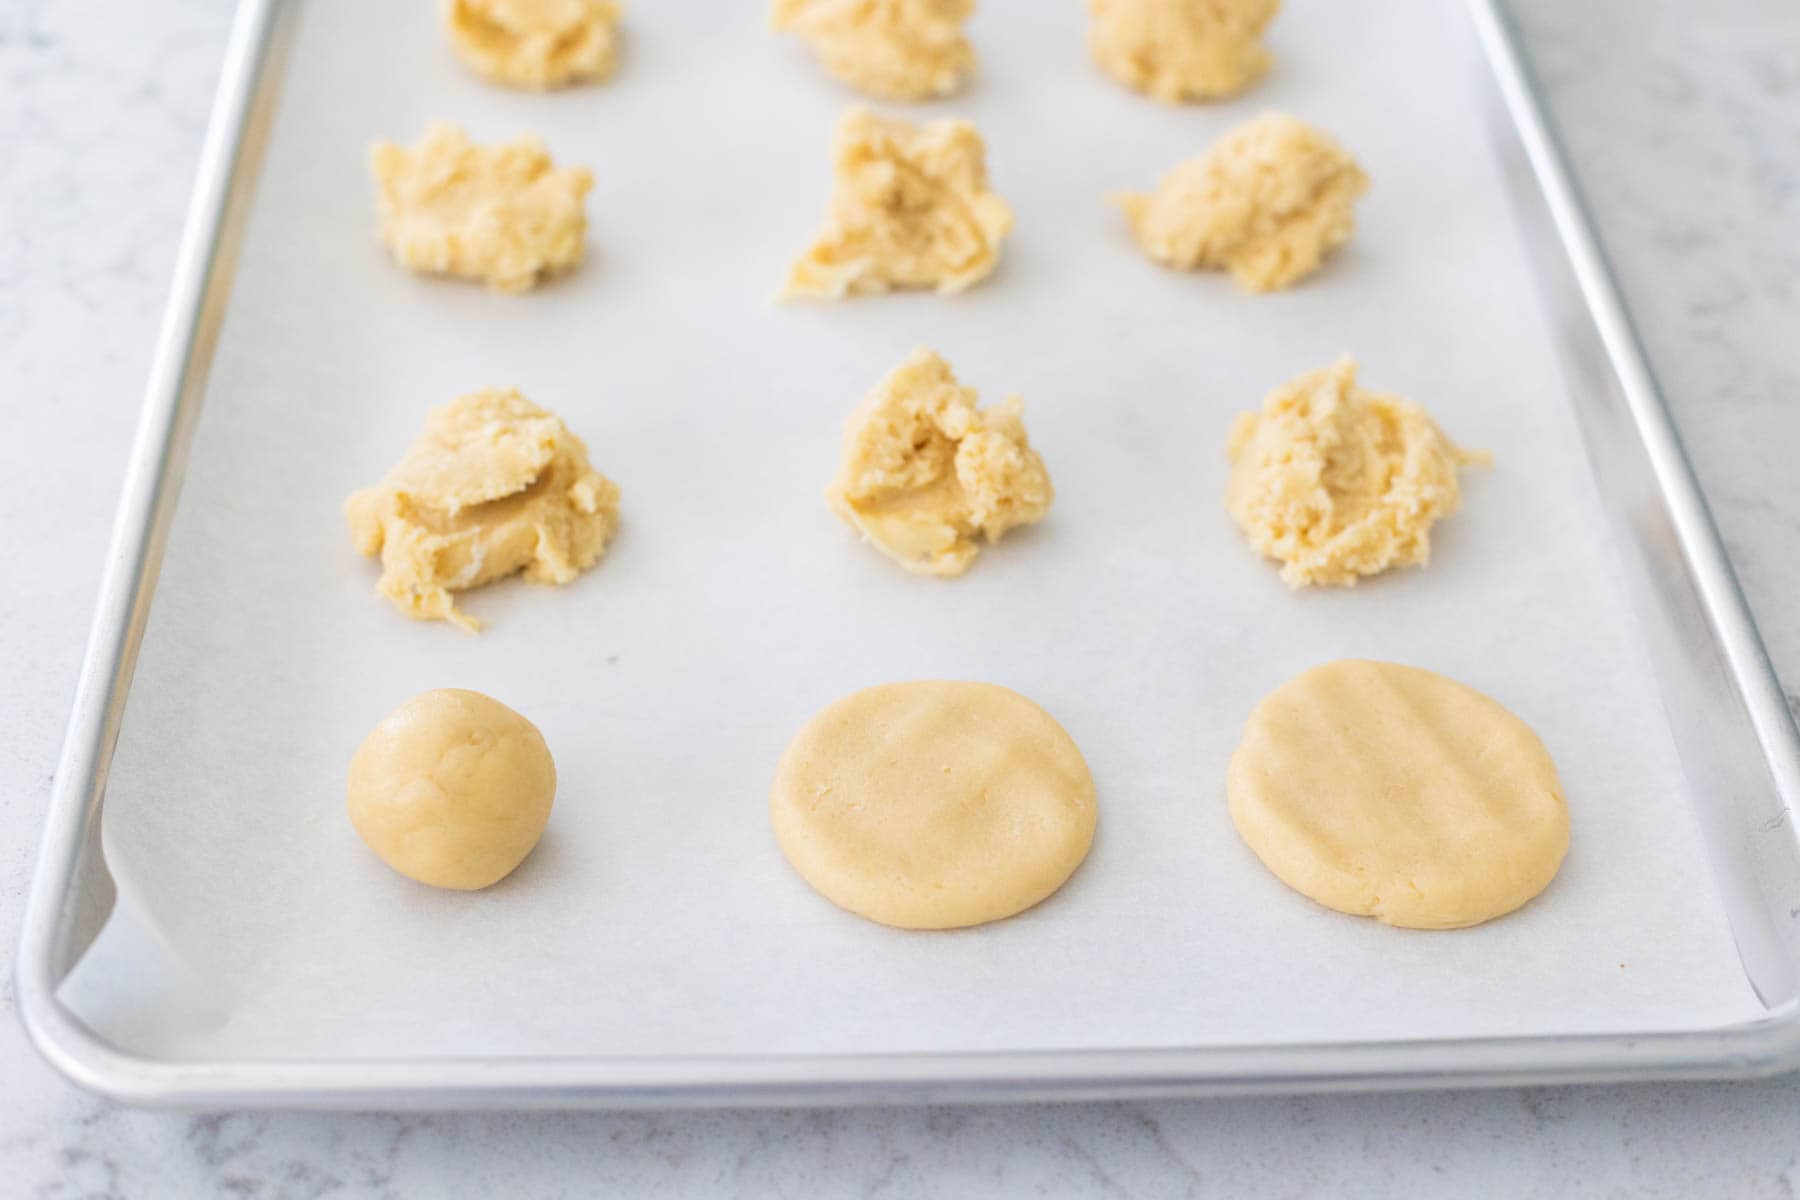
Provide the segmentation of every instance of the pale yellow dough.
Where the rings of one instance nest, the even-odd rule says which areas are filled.
[[[913,101],[951,95],[975,69],[975,54],[961,27],[974,11],[974,0],[773,0],[770,23],[777,31],[792,32],[803,38],[830,75],[876,98],[899,101]]]
[[[1088,42],[1096,62],[1119,82],[1165,103],[1222,98],[1238,93],[1265,73],[1271,58],[1262,45],[1260,35],[1279,9],[1279,0],[1087,0],[1091,19]]]
[[[841,698],[814,717],[796,735],[781,758],[771,794],[771,819],[781,850],[804,879],[831,902],[871,920],[902,928],[943,930],[1009,918],[1045,899],[1064,883],[1087,855],[1098,820],[1093,780],[1081,753],[1064,729],[1040,707],[1008,689],[984,683],[928,681],[881,685]]]
[[[1555,765],[1532,729],[1492,699],[1453,680],[1424,670],[1380,662],[1344,660],[1311,669],[1270,693],[1254,710],[1229,767],[1227,787],[1231,817],[1244,840],[1270,870],[1293,889],[1327,907],[1408,928],[1445,929],[1474,925],[1513,911],[1540,893],[1553,880],[1569,844],[1569,818]]]
[[[1286,287],[1318,269],[1328,254],[1349,240],[1354,231],[1354,202],[1368,190],[1369,178],[1336,140],[1291,116],[1268,113],[1232,130],[1201,155],[1170,170],[1151,193],[1125,193],[1114,198],[1126,214],[1135,241],[1154,262],[1179,269],[1224,268],[1243,286],[1259,293]]]
[[[556,770],[546,743],[534,724],[502,703],[480,693],[455,688],[423,692],[386,716],[360,745],[350,764],[347,793],[349,819],[364,842],[393,869],[414,880],[440,888],[472,890],[488,887],[513,871],[535,847],[548,821],[556,789]]]
[[[1041,457],[1030,446],[1022,420],[1022,403],[1016,395],[986,409],[977,408],[977,391],[959,385],[948,363],[929,349],[920,349],[885,377],[854,412],[846,425],[839,473],[826,492],[831,508],[874,546],[911,572],[942,576],[962,574],[979,551],[979,538],[993,543],[1010,528],[1042,519],[1055,495]]]
[[[833,141],[834,184],[826,220],[812,247],[791,267],[782,295],[834,298],[909,288],[933,288],[942,293],[958,293],[989,275],[997,264],[1001,240],[1013,224],[1010,207],[988,187],[984,142],[967,121],[945,120],[919,125],[878,117],[861,108],[851,110],[838,122]]]
[[[613,72],[617,59],[617,27],[622,10],[616,0],[446,0],[445,19],[451,43],[464,64],[490,81],[517,88],[548,89],[578,82],[603,80]]]
[[[1239,414],[1227,444],[1231,466],[1226,508],[1258,554],[1282,562],[1282,578],[1292,587],[1323,584],[1354,585],[1359,577],[1428,561],[1432,524],[1460,507],[1459,467],[1490,461],[1485,453],[1462,450],[1450,441],[1421,407],[1398,397],[1365,391],[1356,385],[1356,363],[1347,356],[1328,368],[1309,372],[1269,393],[1260,412]]]
[[[354,493],[345,504],[351,535],[359,554],[382,557],[380,592],[411,618],[448,620],[472,632],[480,623],[456,608],[451,593],[489,583],[520,571],[532,582],[565,584],[598,561],[617,522],[619,488],[589,466],[587,448],[556,415],[535,405],[514,390],[489,390],[466,396],[429,414],[423,434],[380,484]]]
[[[522,292],[546,277],[572,268],[583,260],[586,231],[585,198],[592,185],[592,174],[584,168],[556,168],[541,142],[529,136],[499,147],[476,146],[459,127],[442,123],[433,125],[417,146],[408,149],[389,142],[376,143],[372,155],[382,236],[397,260],[411,270],[472,278],[502,292]]]

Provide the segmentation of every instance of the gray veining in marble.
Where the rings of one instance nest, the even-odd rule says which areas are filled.
[[[126,1111],[75,1092],[35,1058],[13,1020],[9,983],[0,1004],[0,1194],[59,1198],[229,1195],[242,1197],[708,1195],[778,1196],[1057,1195],[1294,1197],[1434,1194],[1783,1197],[1800,1192],[1800,1082],[1037,1108],[661,1115],[191,1116]],[[0,945],[12,941],[229,12],[227,0],[0,0],[0,564]],[[1791,599],[1800,571],[1800,273],[1800,5],[1778,0],[1518,0],[1531,45],[1691,454],[1790,693],[1800,686],[1800,623]]]

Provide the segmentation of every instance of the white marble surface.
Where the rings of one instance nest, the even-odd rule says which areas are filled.
[[[127,1111],[75,1092],[36,1059],[11,1016],[10,979],[0,1003],[0,1194],[25,1196],[894,1195],[1354,1196],[1384,1194],[1791,1196],[1800,1190],[1800,1082],[1032,1108],[664,1115],[194,1116]],[[11,945],[228,17],[228,0],[0,0],[0,563],[0,944]],[[1789,0],[1517,0],[1541,68],[1638,318],[1779,669],[1800,686],[1800,623],[1789,597],[1800,577],[1800,336],[1800,10]]]

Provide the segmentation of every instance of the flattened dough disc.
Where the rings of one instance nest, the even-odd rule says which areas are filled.
[[[936,929],[975,925],[1011,916],[1038,903],[1059,888],[1083,860],[1091,844],[1097,820],[1094,785],[1085,761],[1067,732],[1042,708],[1002,686],[967,682],[922,681],[875,686],[842,698],[821,711],[796,734],[780,761],[771,795],[771,820],[782,851],[805,880],[835,904],[872,920],[903,928]]]
[[[1298,892],[1333,909],[1411,928],[1444,929],[1474,925],[1512,911],[1536,896],[1554,877],[1569,845],[1569,818],[1554,764],[1535,732],[1499,704],[1463,684],[1425,670],[1381,662],[1344,659],[1309,670],[1274,690],[1254,709],[1229,768],[1227,787],[1231,816],[1241,836],[1270,870]]]

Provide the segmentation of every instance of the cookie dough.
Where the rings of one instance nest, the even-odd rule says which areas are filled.
[[[945,929],[980,924],[1012,916],[1044,900],[1066,881],[1089,851],[1097,820],[1094,782],[1079,750],[1061,726],[1039,706],[1006,688],[984,683],[927,681],[883,685],[854,693],[828,706],[800,730],[781,757],[771,795],[771,819],[781,850],[804,879],[834,904],[881,924],[916,929]]]
[[[379,484],[352,494],[345,509],[357,552],[382,558],[380,592],[413,619],[444,619],[473,632],[480,623],[455,607],[451,593],[483,585],[521,571],[532,582],[565,584],[598,561],[616,525],[619,488],[590,467],[586,447],[557,416],[528,401],[517,390],[489,390],[467,395],[429,414],[423,435]]]
[[[996,542],[1008,529],[1042,519],[1055,495],[1041,456],[1031,449],[1022,420],[1022,401],[1014,395],[987,409],[977,409],[977,391],[959,385],[949,365],[934,352],[921,348],[886,376],[865,399],[846,424],[839,473],[826,492],[831,508],[883,553],[914,573],[944,576],[962,574],[979,551],[979,538]]]
[[[1239,92],[1263,75],[1271,61],[1259,38],[1279,7],[1279,0],[1087,0],[1091,21],[1088,37],[1091,54],[1102,69],[1123,84],[1166,103],[1222,98]]]
[[[951,95],[975,69],[975,52],[961,29],[974,10],[974,0],[774,0],[770,18],[774,30],[799,34],[832,76],[874,97],[898,101],[913,101]]]
[[[546,277],[572,268],[583,259],[586,228],[584,200],[594,181],[585,168],[556,168],[540,140],[528,136],[495,148],[476,146],[460,128],[441,122],[432,126],[417,146],[408,149],[389,142],[378,142],[372,152],[382,236],[396,259],[411,270],[479,279],[498,291],[519,293]]]
[[[1365,391],[1356,385],[1356,363],[1347,356],[1328,368],[1309,372],[1269,393],[1260,412],[1240,413],[1231,430],[1228,449],[1231,468],[1226,508],[1258,554],[1282,562],[1281,577],[1292,587],[1326,584],[1354,585],[1359,577],[1429,560],[1431,526],[1460,507],[1459,467],[1490,462],[1487,453],[1463,450],[1450,441],[1421,407],[1399,397]]]
[[[833,138],[834,186],[826,220],[812,247],[791,267],[782,295],[836,298],[851,294],[876,294],[904,288],[934,288],[941,293],[958,293],[989,275],[997,264],[1001,240],[1012,226],[1008,204],[988,188],[983,139],[967,121],[945,120],[919,125],[878,117],[860,107],[847,113],[838,124]]]
[[[493,82],[526,89],[549,89],[577,82],[602,80],[613,72],[617,58],[617,28],[622,8],[613,0],[447,0],[445,21],[453,48],[466,66]]]
[[[1527,725],[1490,698],[1458,682],[1425,670],[1381,662],[1345,660],[1311,669],[1273,691],[1255,709],[1229,767],[1227,786],[1231,816],[1243,839],[1270,870],[1294,890],[1330,908],[1408,928],[1445,929],[1474,925],[1515,910],[1540,893],[1554,877],[1569,845],[1569,819],[1557,772],[1543,744]]]
[[[422,692],[386,716],[363,741],[350,763],[347,792],[349,818],[362,840],[395,871],[422,883],[446,889],[473,890],[489,887],[513,871],[535,847],[549,819],[556,788],[556,768],[543,737],[531,722],[502,703],[478,692],[456,689]]]
[[[1329,136],[1291,116],[1268,113],[1230,131],[1203,154],[1174,168],[1151,193],[1126,193],[1116,197],[1139,247],[1155,262],[1178,269],[1228,269],[1240,285],[1261,293],[1287,287],[1319,268],[1327,254],[1348,241],[1354,230],[1354,202],[1368,190],[1369,179],[1347,152]]]

